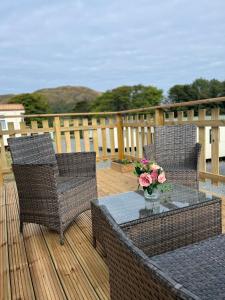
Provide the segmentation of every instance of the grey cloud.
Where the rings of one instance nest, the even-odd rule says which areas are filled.
[[[81,1],[69,0],[64,1],[56,0],[47,1],[41,0],[31,1],[27,0],[13,1],[2,0],[0,11],[0,66],[1,74],[0,79],[1,93],[12,91],[13,92],[31,91],[43,87],[65,84],[76,84],[89,86],[98,90],[105,90],[119,85],[140,83],[157,85],[165,90],[174,84],[188,82],[198,77],[225,79],[224,63],[225,59],[225,20],[224,16],[225,4],[223,0],[208,1],[202,0],[197,1],[191,0],[142,0],[138,1],[132,0],[115,1],[103,0],[85,0]]]

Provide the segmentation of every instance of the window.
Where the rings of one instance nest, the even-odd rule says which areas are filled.
[[[0,123],[2,130],[6,130],[7,129],[6,126],[6,121],[4,120],[0,120]]]

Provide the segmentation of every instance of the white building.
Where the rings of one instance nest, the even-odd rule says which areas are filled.
[[[8,130],[8,123],[13,123],[15,129],[20,129],[20,122],[24,121],[23,120],[23,115],[25,112],[24,106],[21,104],[0,104],[0,123],[2,130]],[[4,135],[4,144],[7,145],[7,141],[8,135]]]

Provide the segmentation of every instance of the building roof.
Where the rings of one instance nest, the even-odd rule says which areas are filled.
[[[25,110],[23,104],[0,104],[0,111],[12,111],[23,110],[23,111]]]

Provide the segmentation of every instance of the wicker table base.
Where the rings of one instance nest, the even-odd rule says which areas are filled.
[[[121,224],[117,222],[134,244],[149,256],[157,255],[169,251],[203,240],[216,235],[221,234],[222,230],[221,221],[221,198],[212,198],[212,200],[199,203],[180,208],[172,209],[166,212],[158,213],[139,219],[135,219],[131,221],[122,223]],[[99,205],[95,200],[91,204],[93,238],[93,246],[96,247],[96,239],[100,242],[104,248],[103,232],[104,228],[101,219],[99,211]],[[104,205],[104,201],[102,201],[100,205]],[[129,207],[129,200],[127,200],[127,204]],[[117,196],[122,197],[123,193]],[[108,206],[109,213],[111,213]]]

